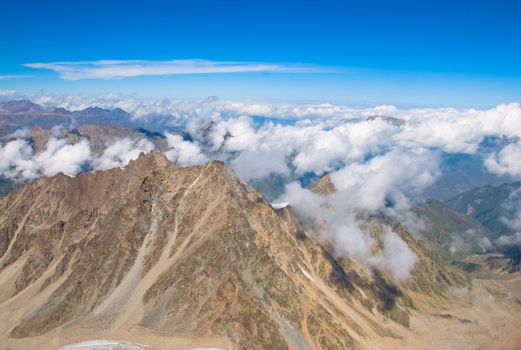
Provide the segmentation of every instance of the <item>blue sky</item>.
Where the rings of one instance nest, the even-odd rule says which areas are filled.
[[[214,95],[227,99],[326,102],[358,104],[391,104],[417,106],[490,106],[504,102],[521,101],[521,2],[517,1],[275,1],[27,1],[4,1],[0,17],[1,49],[0,62],[0,89],[13,89],[23,93],[39,91],[60,94],[136,93],[145,97],[198,98]],[[231,69],[228,63],[223,69],[222,62],[236,62]],[[73,68],[75,75],[62,73]],[[119,60],[108,64],[99,60]],[[202,59],[205,69],[195,59]],[[55,62],[67,62],[57,66]]]

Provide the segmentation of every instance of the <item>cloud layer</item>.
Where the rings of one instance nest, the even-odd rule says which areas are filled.
[[[306,223],[319,233],[319,238],[327,242],[332,242],[336,255],[352,257],[363,263],[386,269],[399,281],[407,279],[417,259],[405,242],[389,227],[384,224],[383,251],[374,253],[378,238],[371,234],[371,228],[364,227],[372,215],[380,213],[399,218],[404,222],[409,222],[411,202],[420,196],[427,187],[433,183],[439,173],[437,158],[437,152],[421,149],[411,150],[395,149],[387,153],[376,156],[367,161],[351,164],[331,173],[331,181],[338,191],[326,197],[314,193],[295,182],[286,186],[286,191],[281,200],[288,202],[302,219]]]
[[[145,139],[135,139],[125,138],[112,140],[100,155],[95,155],[88,140],[84,139],[74,142],[66,138],[54,136],[47,141],[43,150],[39,152],[34,151],[29,139],[30,135],[26,129],[14,133],[9,136],[18,138],[9,141],[0,146],[0,176],[18,182],[32,180],[41,176],[53,176],[60,172],[70,176],[74,176],[83,171],[96,170],[105,170],[117,167],[123,167],[131,160],[137,159],[141,152],[146,153],[156,148],[151,142]]]
[[[333,242],[336,254],[355,258],[369,265],[384,267],[398,280],[405,280],[414,265],[415,257],[401,238],[388,227],[383,228],[383,251],[374,255],[375,238],[363,223],[376,214],[398,217],[412,232],[423,224],[410,213],[411,206],[423,199],[423,194],[442,174],[441,161],[443,154],[469,154],[484,157],[483,167],[491,173],[521,177],[521,141],[521,106],[517,103],[505,104],[486,110],[445,108],[400,109],[390,105],[363,108],[326,104],[292,105],[222,101],[212,98],[201,101],[144,100],[131,96],[107,95],[96,98],[77,96],[52,96],[40,94],[31,96],[32,100],[46,106],[57,106],[76,110],[95,105],[105,108],[121,108],[130,112],[135,121],[154,121],[167,131],[165,135],[169,148],[165,153],[170,160],[182,166],[198,164],[214,159],[226,161],[246,181],[260,181],[275,175],[281,182],[280,200],[290,203],[304,222],[314,228],[319,238]],[[42,153],[36,154],[20,132],[20,138],[7,142],[0,149],[0,173],[6,177],[34,178],[43,174],[50,175],[60,171],[73,175],[84,169],[106,169],[124,164],[154,147],[148,140],[115,139],[100,156],[92,154],[87,141],[71,144],[59,138],[51,139]],[[329,197],[321,197],[305,188],[308,181],[327,174],[338,191]],[[82,70],[59,64],[60,73],[72,78],[81,78],[83,74],[95,74],[104,67],[119,67],[119,62],[104,63]],[[483,147],[484,139],[507,140],[492,147]],[[173,128],[187,132],[185,136],[174,132]],[[147,67],[153,72],[156,66]],[[202,67],[208,63],[198,62]]]
[[[88,142],[84,140],[74,144],[68,144],[66,140],[53,137],[47,142],[45,151],[35,155],[30,144],[27,140],[19,138],[8,142],[0,148],[0,175],[7,178],[21,181],[33,179],[43,175],[48,176],[52,176],[60,172],[62,172],[70,176],[75,175],[82,170],[91,159],[92,155]]]

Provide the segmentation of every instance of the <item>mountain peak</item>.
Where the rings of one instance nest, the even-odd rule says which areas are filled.
[[[321,178],[313,183],[309,186],[310,191],[326,196],[334,193],[338,191],[337,190],[331,179],[329,175],[326,175]]]
[[[82,112],[95,112],[100,113],[109,112],[109,110],[102,108],[98,106],[91,106],[82,110]]]
[[[15,113],[38,112],[44,110],[41,106],[32,102],[28,100],[23,99],[21,100],[13,100],[1,103],[0,104],[0,108],[8,112]]]
[[[131,160],[128,165],[130,167],[135,166],[142,167],[144,166],[165,168],[163,167],[173,166],[173,165],[162,152],[152,150],[146,153],[141,152],[136,160]]]

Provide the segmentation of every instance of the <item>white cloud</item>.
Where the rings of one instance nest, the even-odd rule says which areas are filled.
[[[521,187],[511,193],[507,199],[502,203],[502,207],[506,210],[506,215],[500,218],[502,222],[512,229],[521,232]]]
[[[74,110],[84,109],[91,106],[99,106],[103,108],[121,108],[129,112],[134,118],[155,119],[168,126],[176,126],[185,127],[196,139],[199,127],[211,121],[216,122],[220,125],[211,130],[215,147],[220,146],[219,138],[223,139],[225,134],[235,128],[235,139],[229,144],[230,149],[245,138],[257,137],[257,141],[267,142],[270,137],[267,133],[273,131],[286,134],[288,138],[305,138],[307,145],[302,145],[302,154],[297,161],[299,171],[316,170],[330,167],[329,161],[340,161],[345,158],[363,157],[366,152],[377,153],[380,149],[394,145],[399,145],[405,148],[434,148],[451,153],[476,153],[479,145],[485,136],[505,136],[509,138],[521,138],[521,108],[518,103],[504,104],[487,110],[440,108],[399,109],[393,106],[379,106],[364,108],[353,108],[348,106],[325,104],[272,104],[268,103],[221,101],[213,97],[202,101],[179,101],[170,99],[156,100],[149,100],[127,95],[107,94],[95,97],[77,96],[57,96],[38,94],[28,97],[35,102],[47,106],[56,106]],[[285,125],[281,128],[266,126],[260,130],[241,130],[240,127],[253,127],[244,124],[248,117],[260,116],[292,121],[293,125]],[[396,118],[400,123],[395,124],[386,117]],[[365,119],[375,116],[384,116],[369,121]],[[311,165],[318,159],[322,164]],[[252,133],[265,135],[260,138]]]
[[[73,176],[86,169],[103,170],[125,166],[130,160],[137,159],[142,152],[146,153],[154,148],[153,144],[146,139],[132,140],[128,138],[114,140],[103,152],[99,157],[95,157],[91,149],[89,142],[85,139],[72,143],[66,138],[51,137],[47,142],[44,149],[40,153],[35,153],[29,141],[23,138],[30,136],[25,132],[16,132],[10,135],[19,135],[17,139],[9,141],[0,147],[0,176],[22,182],[42,176],[52,176],[60,172],[69,176]]]
[[[517,142],[515,143],[506,145],[503,149],[496,154],[491,154],[486,158],[485,162],[485,166],[487,169],[489,171],[496,174],[503,175],[521,176],[521,142]]]
[[[398,281],[403,281],[407,279],[416,261],[416,256],[402,239],[386,225],[381,225],[384,231],[383,244],[383,251],[375,252],[376,242],[371,233],[370,227],[363,227],[367,218],[357,207],[357,197],[351,197],[349,192],[340,191],[326,198],[301,187],[297,182],[286,185],[286,193],[280,198],[292,207],[305,225],[322,241],[332,243],[334,248],[334,253],[338,256],[347,256],[355,259],[361,263],[381,268],[388,271]]]
[[[195,143],[183,140],[182,135],[171,134],[167,133],[166,136],[168,145],[170,149],[165,152],[165,154],[169,160],[181,166],[187,166],[199,164],[206,162],[208,159],[201,151],[200,147]]]
[[[259,147],[261,149],[253,150],[245,150],[242,152],[234,159],[229,163],[232,167],[241,178],[245,181],[262,178],[274,173],[285,175],[290,175],[290,171],[287,165],[284,150],[276,150],[266,151]]]
[[[247,73],[252,72],[298,73],[333,71],[331,68],[324,68],[308,65],[253,62],[219,61],[215,61],[200,59],[186,59],[184,60],[154,61],[138,60],[106,60],[65,62],[31,63],[24,64],[26,67],[38,69],[46,69],[51,70],[59,74],[62,79],[69,80],[92,79],[108,79],[144,76],[199,74]]]
[[[30,75],[21,74],[17,75],[0,75],[0,80],[7,80],[23,78],[28,78],[33,76]]]
[[[0,175],[5,177],[14,179],[20,177],[23,179],[32,179],[38,177],[38,167],[32,159],[32,149],[29,143],[22,139],[17,139],[11,141],[0,147]]]
[[[60,172],[70,176],[76,175],[88,161],[89,162],[92,156],[89,143],[85,140],[82,140],[74,144],[67,144],[66,139],[57,139],[53,137],[47,143],[46,150],[35,157],[35,161],[41,168],[44,175],[48,176],[52,176]]]
[[[397,148],[364,162],[351,164],[331,174],[331,180],[340,193],[347,193],[350,201],[356,201],[355,208],[372,211],[379,210],[391,204],[394,208],[408,210],[410,203],[410,199],[420,196],[427,187],[433,184],[440,173],[439,168],[439,155],[435,152],[423,149],[416,149],[410,150]]]
[[[232,152],[237,151],[242,151],[251,148],[255,146],[259,143],[259,136],[256,131],[252,127],[250,119],[246,117],[241,116],[236,119],[232,119],[226,123],[226,130],[230,135],[230,136],[226,143],[227,150]]]
[[[10,141],[0,148],[0,175],[9,178],[21,181],[34,179],[42,175],[52,176],[60,172],[62,172],[70,176],[75,175],[90,161],[92,155],[90,150],[90,146],[87,141],[83,140],[75,144],[67,144],[66,139],[58,139],[53,137],[47,142],[46,149],[37,155],[34,155],[31,145],[25,139],[18,139]]]
[[[281,197],[281,201],[288,202],[307,225],[317,232],[319,238],[333,243],[336,255],[348,256],[367,264],[387,268],[397,280],[405,280],[414,264],[416,258],[401,238],[384,226],[385,234],[383,255],[373,253],[375,242],[367,230],[361,228],[369,215],[373,213],[384,213],[395,217],[406,216],[413,201],[420,197],[425,189],[434,182],[439,174],[439,155],[433,151],[422,149],[409,150],[397,148],[367,160],[358,160],[330,174],[331,180],[338,191],[330,196],[322,197],[302,187],[297,183],[286,185],[286,193]]]
[[[408,279],[417,259],[416,255],[411,250],[407,244],[403,240],[400,236],[387,227],[385,229],[383,260],[381,264],[381,267],[389,271],[397,281],[403,281]]]
[[[289,157],[294,171],[299,175],[310,172],[320,175],[360,161],[368,157],[387,152],[390,148],[415,149],[435,149],[450,153],[477,153],[480,142],[487,136],[504,136],[514,139],[521,136],[521,107],[516,103],[502,105],[486,110],[443,108],[400,109],[393,106],[378,106],[367,108],[352,108],[347,106],[326,104],[306,104],[300,105],[221,101],[213,97],[202,101],[146,100],[137,97],[108,94],[91,98],[83,96],[50,96],[41,94],[32,96],[33,101],[49,106],[54,105],[75,110],[95,105],[105,108],[121,108],[130,112],[134,117],[158,121],[165,125],[185,128],[192,136],[196,145],[206,156],[234,161],[247,179],[255,174],[244,171],[243,162],[247,154],[272,154],[273,164],[267,161],[257,165],[255,173],[262,176],[273,171],[287,174],[286,164]],[[490,158],[487,168],[493,172],[511,173],[508,162],[499,159],[494,163]],[[292,121],[285,124],[266,122],[260,125],[252,122],[251,116],[260,115]],[[201,131],[210,123],[211,127],[205,132]],[[259,156],[259,160],[270,158]]]
[[[0,89],[0,97],[11,97],[16,95],[16,90],[12,90]]]
[[[521,233],[519,232],[514,233],[516,234],[510,235],[503,235],[499,237],[496,241],[496,243],[500,246],[516,246],[521,247]]]
[[[105,149],[100,157],[94,160],[93,165],[96,170],[105,170],[117,167],[122,167],[128,164],[130,160],[134,160],[138,158],[141,152],[147,153],[155,148],[151,142],[145,139],[135,140],[128,138],[124,138],[122,139],[116,140]]]

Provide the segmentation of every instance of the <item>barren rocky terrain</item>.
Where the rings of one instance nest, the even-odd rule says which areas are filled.
[[[125,167],[68,177],[62,174],[41,178],[0,199],[0,338],[3,349],[52,349],[84,342],[115,342],[124,348],[139,346],[161,349],[212,348],[245,349],[260,348],[293,349],[488,348],[516,349],[520,333],[521,298],[511,290],[519,290],[520,277],[513,274],[498,280],[470,280],[463,273],[441,262],[397,223],[393,228],[417,255],[418,261],[408,282],[396,283],[385,271],[367,267],[351,259],[336,257],[299,223],[289,207],[275,209],[258,193],[245,184],[220,161],[187,168],[174,167],[161,153],[150,152]],[[379,238],[384,222],[376,220],[368,224],[373,235]]]

